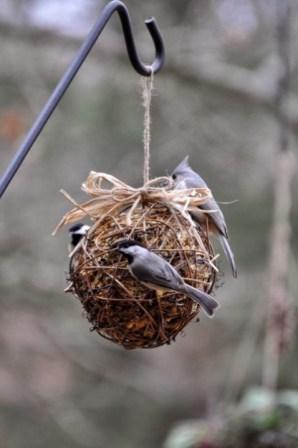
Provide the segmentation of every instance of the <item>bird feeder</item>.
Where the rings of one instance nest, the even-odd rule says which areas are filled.
[[[198,230],[185,207],[198,207],[211,197],[208,189],[198,189],[174,191],[169,177],[151,180],[140,189],[133,188],[108,174],[91,172],[82,188],[92,199],[76,206],[64,216],[57,229],[86,217],[93,221],[93,226],[75,249],[71,256],[67,291],[73,294],[79,299],[94,330],[105,338],[119,344],[128,349],[139,348],[151,348],[171,343],[184,328],[200,312],[200,305],[184,295],[170,291],[161,295],[134,279],[128,270],[126,261],[122,255],[112,249],[117,241],[124,238],[132,238],[164,258],[176,269],[186,282],[209,293],[212,289],[215,281],[217,269],[214,263],[214,252],[209,240],[208,229],[204,225]],[[102,181],[110,182],[111,188],[102,188]],[[74,203],[76,201],[65,195]]]

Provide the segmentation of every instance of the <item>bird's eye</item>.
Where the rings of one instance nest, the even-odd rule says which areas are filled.
[[[178,175],[174,174],[172,176],[173,180],[176,180],[177,176]]]

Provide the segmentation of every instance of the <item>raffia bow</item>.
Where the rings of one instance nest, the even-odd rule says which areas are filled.
[[[91,171],[87,179],[82,185],[82,190],[93,198],[79,205],[70,195],[63,190],[61,192],[75,207],[63,216],[53,233],[54,236],[58,230],[65,225],[73,223],[88,216],[91,220],[96,221],[97,226],[105,217],[116,215],[123,211],[127,212],[127,224],[131,225],[131,217],[134,210],[141,205],[159,203],[180,211],[180,213],[184,213],[191,208],[200,206],[213,196],[208,188],[197,188],[181,190],[174,190],[172,178],[166,177],[161,177],[149,180],[143,187],[137,188],[132,187],[115,177],[109,174]],[[104,183],[110,184],[105,188],[102,184]]]

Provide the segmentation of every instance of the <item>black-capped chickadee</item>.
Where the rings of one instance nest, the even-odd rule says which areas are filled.
[[[128,260],[128,268],[133,277],[149,288],[158,291],[164,291],[169,290],[184,294],[189,297],[194,301],[200,304],[209,317],[212,317],[215,309],[219,306],[218,302],[208,294],[185,283],[183,279],[170,263],[161,257],[155,254],[134,240],[128,239],[117,241],[115,249],[124,255]]]
[[[228,230],[223,213],[215,199],[211,198],[204,204],[200,205],[201,209],[212,212],[208,214],[191,209],[191,215],[196,222],[201,223],[208,219],[208,226],[210,230],[218,236],[226,256],[231,266],[232,270],[233,276],[237,278],[237,269],[233,253],[228,240]],[[190,166],[188,161],[189,155],[174,169],[171,176],[175,183],[175,188],[178,189],[201,188],[208,188],[208,186],[198,173],[195,172]]]
[[[69,228],[70,237],[70,241],[69,250],[70,252],[74,250],[74,249],[81,240],[87,233],[90,228],[90,226],[85,224],[79,223],[76,224]]]

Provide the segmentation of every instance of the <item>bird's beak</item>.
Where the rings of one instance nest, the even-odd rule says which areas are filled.
[[[117,240],[110,246],[111,250],[116,251],[120,251],[119,245],[123,240],[123,238],[121,238]]]

